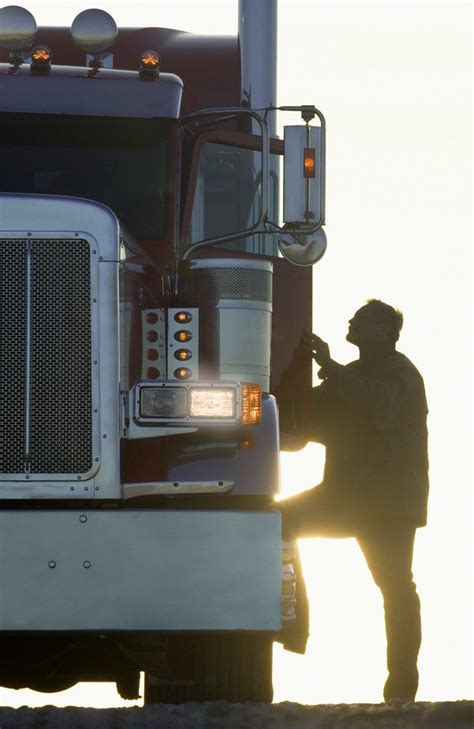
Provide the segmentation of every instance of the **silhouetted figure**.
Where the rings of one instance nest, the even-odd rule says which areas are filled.
[[[375,582],[383,594],[387,642],[387,664],[389,673],[384,689],[384,699],[401,698],[414,700],[418,685],[417,659],[421,640],[420,602],[412,576],[412,558],[416,528],[426,525],[428,486],[427,430],[426,423],[428,409],[422,377],[410,360],[395,349],[403,321],[402,313],[379,300],[371,300],[350,319],[347,340],[359,348],[361,358],[344,366],[332,360],[327,343],[314,334],[304,336],[300,346],[311,354],[321,368],[319,375],[323,383],[307,392],[300,392],[296,402],[296,417],[298,426],[310,440],[326,445],[326,463],[322,484],[277,504],[282,513],[284,538],[323,536],[356,537]]]

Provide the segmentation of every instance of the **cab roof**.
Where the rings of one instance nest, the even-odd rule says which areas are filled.
[[[157,50],[161,57],[159,85],[169,73],[169,83],[178,84],[182,79],[181,115],[204,108],[240,105],[240,55],[237,37],[196,35],[179,30],[164,28],[121,28],[110,54],[106,54],[104,65],[97,77],[96,81],[102,81],[101,86],[120,78],[116,75],[109,77],[105,72],[107,68],[126,71],[138,71],[141,53],[149,48]],[[69,27],[40,27],[32,44],[47,44],[52,52],[52,73],[48,77],[59,87],[60,83],[52,80],[58,77],[71,80],[71,75],[64,67],[69,66],[80,67],[82,75],[89,65],[86,53],[74,46]],[[8,51],[0,49],[0,63],[8,62]],[[29,75],[29,63],[25,63],[21,68],[20,76]],[[140,94],[150,93],[143,90],[145,83],[139,83]],[[132,77],[122,76],[123,80],[133,81]],[[4,75],[6,71],[2,67],[0,74]],[[138,81],[137,73],[133,80]]]

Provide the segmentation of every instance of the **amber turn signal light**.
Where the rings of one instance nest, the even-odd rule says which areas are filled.
[[[315,148],[304,148],[304,160],[303,164],[304,168],[304,178],[315,178]]]
[[[262,390],[260,386],[256,384],[250,384],[244,383],[241,385],[242,403],[242,411],[241,420],[243,424],[249,425],[253,425],[261,422],[262,416]]]

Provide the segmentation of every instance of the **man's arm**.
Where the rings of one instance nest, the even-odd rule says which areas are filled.
[[[339,398],[357,412],[370,417],[379,429],[385,428],[399,416],[408,392],[413,388],[418,386],[419,375],[416,370],[408,361],[398,360],[395,366],[386,364],[386,369],[380,371],[372,376],[367,376],[348,366],[342,365],[331,358],[329,347],[326,342],[316,335],[306,335],[303,343],[306,349],[311,349],[313,358],[321,367],[320,376],[333,386]]]
[[[303,386],[301,378],[298,374],[299,364],[310,354],[301,348],[297,353],[292,362],[281,378],[281,383],[274,393],[278,401],[280,413],[280,427],[283,434],[291,435],[299,438],[316,442],[325,443],[328,426],[328,417],[330,410],[331,388],[327,382],[317,387]]]

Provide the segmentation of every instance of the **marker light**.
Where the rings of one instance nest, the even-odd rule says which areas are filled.
[[[189,395],[189,414],[191,417],[220,418],[235,418],[235,389],[222,387],[204,388],[199,388],[191,388]]]
[[[140,61],[140,73],[143,73],[152,75],[156,75],[159,69],[160,61],[160,56],[158,52],[154,50],[147,50],[142,53]]]
[[[186,349],[179,349],[174,353],[174,357],[179,360],[182,361],[186,361],[192,358],[192,353],[190,350]]]
[[[315,178],[315,148],[304,148],[304,178]]]
[[[181,311],[176,313],[174,317],[175,321],[182,324],[190,322],[192,319],[192,315],[190,312],[182,311]]]
[[[242,404],[242,411],[241,422],[247,425],[251,425],[259,423],[262,418],[262,391],[260,386],[255,384],[241,384]]]
[[[151,348],[147,350],[147,359],[154,361],[156,361],[157,360],[159,356],[159,352],[155,349],[153,348]]]
[[[158,379],[160,375],[160,371],[155,367],[148,367],[146,371],[146,375],[148,379]]]
[[[181,367],[183,368],[179,368],[174,371],[174,375],[176,378],[184,380],[184,379],[188,379],[191,377],[192,373],[190,369],[185,367]]]
[[[35,70],[49,70],[51,63],[51,59],[52,57],[50,49],[46,46],[42,45],[37,45],[32,49],[31,56],[31,67]]]
[[[175,340],[176,340],[180,342],[187,342],[191,340],[192,338],[192,334],[190,331],[186,330],[178,330],[174,335]]]

